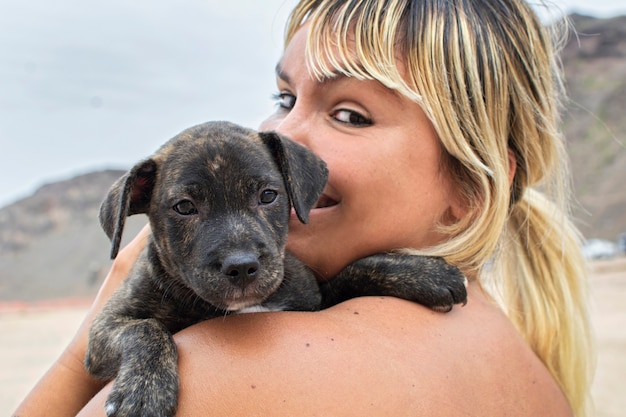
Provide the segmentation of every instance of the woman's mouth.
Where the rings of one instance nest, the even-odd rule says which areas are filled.
[[[326,194],[322,194],[322,195],[318,200],[311,210],[309,214],[310,217],[313,217],[321,215],[326,215],[328,209],[332,211],[332,208],[339,205],[339,201],[334,199],[330,197]],[[291,221],[296,221],[292,225],[293,228],[295,224],[304,223],[310,223],[307,221],[303,222],[301,218],[296,214],[295,210],[292,206],[291,215]]]
[[[322,195],[317,202],[314,207],[314,209],[324,208],[334,206],[338,204],[338,202],[325,194],[322,194]]]

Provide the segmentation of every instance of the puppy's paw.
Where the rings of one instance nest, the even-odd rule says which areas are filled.
[[[416,302],[436,311],[447,312],[451,310],[455,304],[465,304],[467,300],[467,280],[458,268],[450,265],[442,258],[401,253],[387,253],[374,255],[358,260],[348,266],[334,279],[320,285],[323,294],[324,308],[357,296],[392,296]]]
[[[451,266],[441,258],[435,257],[426,258],[431,265],[429,267],[429,274],[427,283],[432,286],[430,290],[431,297],[423,303],[435,311],[444,312],[450,312],[455,304],[461,304],[464,306],[467,302],[467,289],[468,281],[458,268]]]
[[[153,372],[122,372],[115,381],[112,390],[105,403],[105,411],[108,417],[173,417],[176,413],[178,394],[178,379],[176,373],[156,370]]]

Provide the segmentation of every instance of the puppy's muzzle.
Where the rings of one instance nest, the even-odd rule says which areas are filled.
[[[257,256],[251,253],[235,253],[225,258],[222,265],[221,272],[225,278],[229,280],[234,285],[242,289],[244,289],[258,277],[261,268],[261,264]]]

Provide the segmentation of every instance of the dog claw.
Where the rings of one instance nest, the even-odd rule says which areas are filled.
[[[108,417],[112,417],[116,415],[117,407],[118,409],[117,404],[114,403],[109,401],[106,401],[105,406],[105,412]]]

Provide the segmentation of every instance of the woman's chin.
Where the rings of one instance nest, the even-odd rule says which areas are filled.
[[[342,259],[346,257],[345,251],[350,245],[346,242],[342,243],[337,241],[342,239],[338,234],[341,223],[336,222],[337,207],[326,207],[312,210],[308,224],[302,224],[293,212],[291,217],[287,248],[292,254],[311,268],[319,281],[325,281],[331,278],[341,270]],[[339,232],[340,236],[346,236]]]

